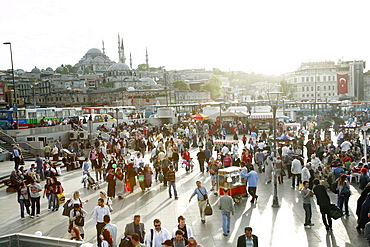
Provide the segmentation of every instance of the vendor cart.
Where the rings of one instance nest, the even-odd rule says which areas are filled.
[[[224,195],[224,189],[227,188],[228,190],[228,195],[230,195],[233,199],[235,203],[239,203],[242,197],[242,196],[246,194],[246,188],[245,183],[242,178],[240,174],[240,168],[238,167],[228,167],[226,168],[221,169],[218,171],[219,191],[219,196]]]

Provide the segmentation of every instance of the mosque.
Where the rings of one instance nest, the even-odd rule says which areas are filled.
[[[109,59],[109,56],[105,55],[104,40],[102,43],[102,52],[96,48],[90,48],[87,52],[75,66],[81,75],[87,67],[92,72],[98,74],[102,74],[105,82],[112,82],[112,87],[116,89],[119,88],[134,89],[151,87],[152,88],[156,88],[157,84],[153,79],[149,78],[141,78],[132,67],[132,58],[130,52],[129,67],[126,63],[125,51],[124,49],[123,40],[118,33],[118,55],[119,59],[117,63]],[[148,60],[148,52],[146,48],[146,66],[149,67]]]

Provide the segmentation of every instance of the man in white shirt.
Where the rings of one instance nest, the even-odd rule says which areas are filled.
[[[342,152],[346,152],[351,149],[352,145],[348,140],[347,138],[341,145]]]
[[[104,221],[104,217],[105,215],[109,215],[110,217],[110,211],[107,205],[105,205],[104,200],[103,198],[99,198],[98,201],[98,206],[95,207],[93,215],[94,222],[96,223],[97,237],[98,246],[102,245],[101,244],[101,240],[99,236],[100,236],[102,230],[105,225]]]
[[[164,246],[161,244],[167,240],[171,239],[171,237],[167,229],[161,227],[161,222],[159,219],[155,219],[154,221],[154,225],[155,229],[150,229],[150,230],[146,237],[146,246],[151,247],[160,247]]]
[[[292,179],[292,183],[291,188],[294,188],[295,186],[295,179],[297,179],[296,184],[296,185],[298,188],[301,181],[301,177],[302,169],[301,162],[299,161],[297,156],[294,156],[293,159],[291,167]]]
[[[265,144],[261,139],[258,143],[258,148],[262,150],[264,149],[265,145]]]
[[[289,149],[289,145],[286,145],[282,147],[282,153],[283,161],[285,157],[288,153]]]
[[[142,160],[141,155],[142,154],[138,153],[136,158],[134,160],[134,167],[137,174],[138,172],[138,170],[143,163],[143,158]]]
[[[226,155],[228,152],[229,154],[229,149],[228,148],[224,143],[224,145],[221,150],[222,156],[222,161],[223,159]]]

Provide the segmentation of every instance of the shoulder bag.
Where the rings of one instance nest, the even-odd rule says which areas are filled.
[[[83,227],[84,225],[84,218],[82,214],[80,213],[79,217],[76,217],[75,222],[76,225],[79,226]],[[74,210],[74,216],[76,216],[76,210]]]

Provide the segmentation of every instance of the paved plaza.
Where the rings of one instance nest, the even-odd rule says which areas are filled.
[[[290,188],[291,180],[285,177],[284,183],[278,186],[280,208],[271,208],[272,202],[273,184],[264,184],[264,174],[259,174],[259,182],[257,190],[258,202],[252,205],[249,198],[243,198],[241,202],[235,206],[236,211],[231,220],[231,231],[228,237],[223,236],[221,214],[217,206],[218,196],[211,194],[209,198],[213,208],[213,216],[206,216],[206,224],[201,224],[196,197],[189,204],[189,199],[196,186],[195,181],[200,180],[206,187],[208,191],[211,187],[210,175],[200,173],[198,165],[192,173],[186,173],[184,168],[180,168],[176,175],[179,200],[169,199],[168,189],[154,180],[152,188],[149,192],[142,193],[138,186],[133,194],[127,195],[122,201],[115,198],[113,202],[112,222],[118,226],[118,238],[123,237],[125,225],[133,220],[133,215],[138,214],[142,216],[141,221],[145,223],[146,233],[153,227],[153,220],[158,217],[162,222],[162,227],[166,228],[171,232],[176,225],[178,216],[183,214],[186,218],[186,223],[193,229],[195,237],[199,243],[206,247],[216,247],[236,246],[238,236],[242,234],[245,226],[251,226],[254,234],[258,236],[260,246],[315,246],[368,246],[363,236],[358,234],[356,230],[356,202],[359,196],[358,184],[352,183],[352,195],[349,200],[350,216],[345,216],[333,222],[333,233],[327,233],[321,219],[318,207],[314,199],[312,223],[316,224],[310,229],[305,229],[303,225],[304,219],[304,212],[299,190]],[[22,222],[20,218],[20,212],[15,193],[7,193],[3,186],[0,190],[1,201],[0,220],[2,224],[0,235],[15,233],[22,233],[33,234],[37,231],[41,231],[44,236],[48,236],[69,239],[68,226],[68,218],[62,215],[62,208],[56,212],[47,212],[47,198],[41,198],[41,216],[34,219],[28,217]],[[99,191],[84,189],[81,183],[82,171],[78,170],[67,172],[63,169],[63,174],[59,179],[65,189],[66,197],[70,197],[74,191],[79,190],[83,200],[90,200],[84,207],[88,214],[85,223],[85,241],[96,244],[96,232],[93,220],[93,211],[97,203]],[[13,161],[0,162],[0,175],[10,173],[13,166]],[[336,195],[329,192],[332,203],[336,203]],[[192,157],[196,157],[197,148],[191,149]],[[101,190],[106,190],[107,184],[101,181]],[[146,153],[145,159],[149,160],[150,154]],[[26,168],[31,163],[27,162]],[[94,179],[96,174],[92,173]]]

